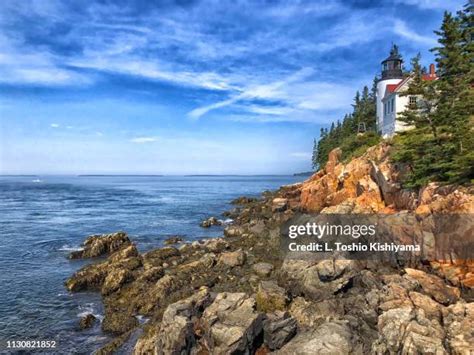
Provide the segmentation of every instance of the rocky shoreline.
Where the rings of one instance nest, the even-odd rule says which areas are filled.
[[[84,267],[66,280],[66,288],[72,292],[93,290],[101,293],[105,310],[102,330],[116,336],[114,340],[98,351],[101,355],[120,350],[137,354],[264,354],[272,352],[283,354],[358,354],[433,353],[469,354],[474,352],[474,266],[470,260],[438,261],[434,260],[392,265],[366,261],[344,260],[311,261],[287,259],[280,248],[280,227],[300,211],[320,213],[397,213],[409,211],[427,215],[440,212],[472,213],[474,204],[472,190],[462,187],[430,185],[418,193],[402,189],[398,179],[403,172],[402,167],[391,166],[387,157],[389,146],[380,145],[346,164],[339,162],[340,151],[332,151],[326,167],[303,183],[282,187],[277,191],[264,193],[261,199],[238,198],[236,208],[226,214],[235,221],[224,229],[224,237],[166,246],[141,254],[125,233],[88,237],[81,252],[73,254],[71,258],[108,257]]]

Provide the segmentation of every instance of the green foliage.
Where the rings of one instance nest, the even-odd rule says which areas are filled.
[[[343,158],[348,158],[354,156],[360,155],[369,147],[378,143],[380,138],[376,133],[376,120],[375,91],[377,78],[375,78],[373,87],[370,91],[366,85],[361,92],[357,91],[354,100],[352,114],[346,114],[342,121],[333,122],[329,130],[321,128],[319,140],[314,140],[313,156],[312,161],[315,171],[326,164],[329,152],[336,147],[341,147],[343,151]],[[360,128],[365,127],[365,132],[358,133]]]
[[[380,135],[375,132],[371,131],[362,134],[350,135],[345,138],[341,143],[340,147],[342,151],[342,160],[346,161],[364,154],[367,149],[377,144],[381,141]]]
[[[473,5],[468,5],[456,17],[446,11],[440,31],[434,31],[439,37],[438,41],[440,45],[432,50],[436,56],[439,80],[433,81],[423,81],[419,55],[412,60],[412,80],[405,95],[414,95],[418,97],[417,105],[409,106],[399,119],[414,128],[399,134],[395,137],[395,151],[393,158],[397,161],[407,163],[411,171],[405,183],[411,187],[420,187],[431,181],[458,183],[471,182],[474,177],[474,105],[473,86],[474,82],[473,67]]]

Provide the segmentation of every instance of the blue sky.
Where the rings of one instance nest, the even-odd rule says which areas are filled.
[[[148,1],[74,1],[42,0],[32,1],[2,0],[0,4],[0,174],[82,174],[86,173],[173,174],[283,174],[309,170],[312,144],[320,129],[349,112],[355,91],[371,83],[392,43],[398,43],[406,60],[421,51],[425,65],[434,60],[428,50],[437,43],[433,30],[439,28],[443,11],[460,9],[464,1],[421,0],[365,1]]]

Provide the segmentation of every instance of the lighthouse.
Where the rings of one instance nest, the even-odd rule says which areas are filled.
[[[376,107],[377,125],[379,133],[383,134],[387,128],[384,129],[384,103],[382,102],[388,85],[395,86],[399,84],[403,79],[403,75],[402,66],[403,60],[399,52],[398,47],[394,44],[390,51],[390,55],[386,59],[381,62],[382,66],[381,79],[377,82],[376,101]]]

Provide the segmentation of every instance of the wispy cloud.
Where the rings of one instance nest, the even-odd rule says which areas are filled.
[[[444,0],[395,0],[395,3],[406,5],[411,5],[419,7],[421,9],[434,9],[449,10],[451,11],[460,9],[460,7],[466,2],[463,0],[452,0],[448,1]]]
[[[55,123],[51,123],[50,126],[52,128],[58,128],[61,126],[59,124]]]
[[[189,112],[188,116],[194,119],[198,119],[205,114],[211,111],[228,106],[243,100],[252,100],[256,99],[273,100],[282,100],[287,98],[285,92],[287,86],[293,83],[302,81],[315,72],[310,68],[305,68],[293,73],[282,80],[276,81],[271,83],[252,86],[246,88],[242,88],[239,93],[228,99],[205,106],[197,108]],[[254,112],[258,111],[258,107],[252,104],[251,109]]]
[[[130,142],[140,144],[156,142],[159,139],[156,137],[136,137],[131,139],[130,138]]]
[[[416,42],[425,46],[429,47],[433,46],[437,44],[436,38],[433,36],[427,36],[421,35],[416,32],[408,27],[406,23],[402,20],[398,19],[395,20],[393,29],[395,33],[409,40]]]

